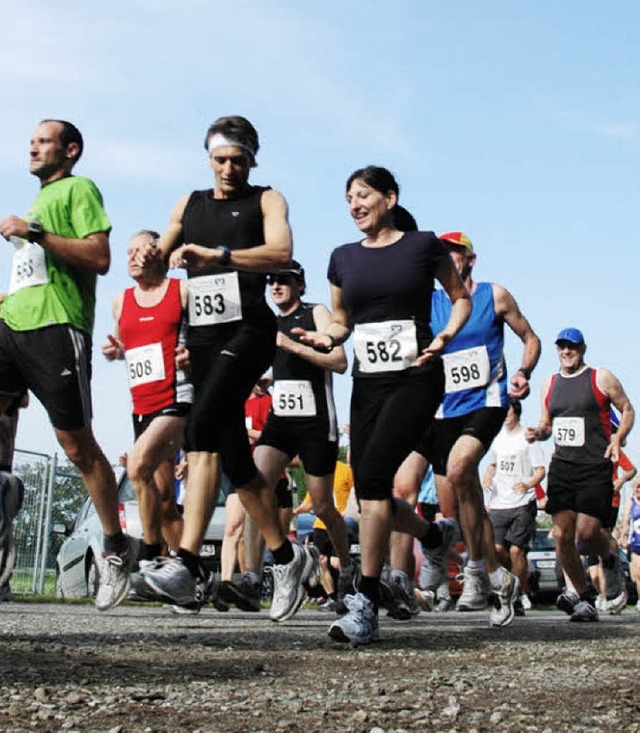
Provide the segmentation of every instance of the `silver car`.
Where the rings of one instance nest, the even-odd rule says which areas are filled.
[[[93,501],[87,496],[77,516],[72,529],[63,524],[53,526],[53,531],[67,536],[58,553],[56,560],[56,596],[62,598],[94,597],[97,589],[98,577],[96,555],[102,551],[103,535],[102,528]],[[118,494],[120,522],[124,532],[133,539],[139,553],[142,543],[142,530],[137,500],[133,487],[125,473],[118,483]],[[201,554],[206,565],[211,569],[217,569],[220,561],[220,554],[225,522],[224,494],[221,492],[218,506],[207,528]]]
[[[557,576],[556,541],[549,536],[551,530],[542,528],[537,528],[530,550],[527,555],[530,577],[531,591],[534,597],[545,594],[559,593],[559,586]]]

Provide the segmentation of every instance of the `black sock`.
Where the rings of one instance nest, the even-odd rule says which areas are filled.
[[[153,560],[161,555],[162,547],[162,543],[149,544],[143,543],[141,558],[140,559],[144,560],[149,561]]]
[[[294,559],[294,553],[292,545],[290,541],[287,538],[284,543],[278,548],[271,551],[274,559],[274,564],[281,565],[287,564]]]
[[[104,534],[104,548],[105,552],[110,553],[124,554],[128,549],[128,542],[122,530],[120,530],[112,535]]]
[[[177,556],[182,559],[183,562],[193,577],[199,579],[201,575],[200,570],[200,562],[198,556],[182,548],[177,551]]]
[[[359,591],[371,601],[377,613],[379,603],[379,577],[372,577],[363,575],[360,580],[359,587]]]
[[[579,595],[580,601],[586,601],[592,605],[594,605],[595,600],[597,596],[596,592],[590,588]]]
[[[430,522],[429,527],[425,535],[421,538],[421,542],[424,547],[428,549],[434,549],[442,544],[442,532],[439,525],[435,522]]]

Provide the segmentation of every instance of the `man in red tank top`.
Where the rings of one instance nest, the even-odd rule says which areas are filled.
[[[176,353],[183,349],[188,294],[186,281],[166,277],[166,266],[160,258],[140,267],[134,256],[141,243],[155,243],[160,235],[144,229],[133,236],[127,250],[128,273],[137,284],[117,294],[113,304],[114,332],[102,346],[103,355],[109,360],[125,359],[133,407],[134,445],[127,457],[127,472],[137,494],[144,540],[139,576],[134,588],[139,595],[145,596],[144,571],[159,560],[163,538],[173,548],[179,547],[183,523],[174,503],[174,462],[176,453],[183,445],[186,416],[193,400],[193,389],[183,370],[176,365]]]

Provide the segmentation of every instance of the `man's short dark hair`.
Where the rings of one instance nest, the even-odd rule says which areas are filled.
[[[78,128],[68,121],[56,119],[43,119],[40,124],[49,123],[51,122],[60,124],[62,126],[62,130],[60,134],[60,140],[62,145],[65,150],[67,146],[72,143],[77,143],[79,151],[74,160],[74,164],[79,160],[82,154],[84,145],[82,136]]]
[[[519,420],[522,413],[522,402],[518,399],[513,397],[509,397],[509,405],[513,408],[516,415]]]
[[[255,128],[250,121],[241,116],[227,116],[219,118],[212,123],[208,129],[205,137],[204,144],[205,150],[209,150],[209,141],[212,135],[217,134],[221,134],[230,139],[236,141],[242,146],[247,149],[253,151],[252,160],[252,165],[255,165],[255,156],[259,149],[259,143],[258,134]]]

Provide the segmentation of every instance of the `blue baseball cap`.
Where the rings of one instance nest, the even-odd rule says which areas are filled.
[[[570,327],[564,329],[560,331],[555,341],[556,345],[559,341],[568,341],[574,344],[578,345],[584,343],[584,337],[581,331],[576,328]]]

